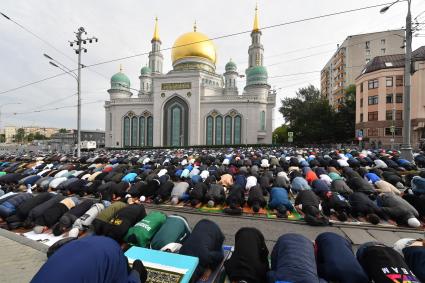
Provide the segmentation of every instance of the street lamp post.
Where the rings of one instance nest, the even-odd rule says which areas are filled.
[[[87,49],[84,47],[82,47],[82,44],[92,43],[93,41],[96,42],[99,40],[95,37],[87,38],[83,38],[83,34],[88,34],[83,27],[80,27],[76,33],[75,31],[76,40],[70,42],[70,45],[72,48],[75,43],[78,46],[74,49],[78,57],[78,61],[77,84],[77,94],[78,96],[77,111],[77,157],[80,158],[81,156],[81,70],[82,66],[81,61],[81,53],[83,52],[87,53]]]
[[[406,47],[405,58],[404,81],[403,122],[403,143],[400,148],[401,152],[401,156],[405,159],[412,161],[413,157],[411,142],[411,118],[410,107],[411,109],[410,101],[411,81],[411,77],[412,41],[412,30],[411,7],[411,0],[407,0],[408,4],[408,10],[406,18]],[[384,13],[392,6],[401,0],[397,0],[388,6],[382,8],[380,12]]]

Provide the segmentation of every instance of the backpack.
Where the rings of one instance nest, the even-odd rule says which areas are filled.
[[[177,215],[169,215],[164,223],[159,230],[152,239],[150,247],[155,250],[160,250],[167,245],[171,243],[179,243],[179,244],[183,243],[190,234],[191,230],[185,218],[181,216]]]
[[[148,247],[149,243],[156,233],[161,227],[165,223],[167,216],[161,212],[154,211],[149,213],[146,217],[137,223],[129,229],[124,239],[129,244],[141,247]]]

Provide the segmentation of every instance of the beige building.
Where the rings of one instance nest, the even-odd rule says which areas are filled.
[[[2,130],[2,132],[5,136],[5,142],[8,143],[13,143],[15,135],[16,135],[19,128],[23,128],[25,132],[25,135],[38,133],[45,136],[49,138],[54,134],[59,132],[59,128],[51,128],[35,126],[25,126],[21,127],[11,126],[5,126]]]
[[[354,83],[356,79],[369,61],[378,56],[397,54],[403,53],[404,39],[404,30],[391,30],[387,31],[348,36],[340,46],[339,44],[337,50],[324,67],[321,72],[321,94],[329,100],[330,104],[335,106],[339,104],[343,101],[345,88]]]
[[[372,146],[374,145],[388,147],[394,143],[397,148],[402,142],[403,116],[404,86],[404,54],[379,56],[370,61],[356,80],[356,132],[358,137],[360,132],[366,145]],[[412,146],[417,149],[425,136],[425,46],[422,46],[413,52],[414,71],[411,82],[411,100]]]
[[[5,126],[2,131],[5,136],[5,142],[8,143],[12,143],[16,134],[17,128],[14,126]]]

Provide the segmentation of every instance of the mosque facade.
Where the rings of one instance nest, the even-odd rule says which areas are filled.
[[[222,145],[272,143],[272,116],[276,101],[275,93],[269,89],[267,69],[263,66],[264,49],[261,43],[261,31],[259,27],[258,12],[256,8],[251,37],[252,41],[248,51],[248,67],[245,71],[246,83],[243,90],[237,89],[237,79],[241,77],[234,62],[230,60],[225,66],[225,72],[221,74],[216,72],[216,50],[213,42],[205,35],[197,31],[194,25],[194,30],[178,37],[173,46],[171,55],[173,69],[167,73],[163,72],[163,58],[157,20],[155,26],[148,66],[141,68],[139,79],[140,83],[137,96],[133,94],[129,78],[121,71],[111,77],[111,87],[108,91],[110,99],[105,102],[105,146],[112,148],[158,146]]]

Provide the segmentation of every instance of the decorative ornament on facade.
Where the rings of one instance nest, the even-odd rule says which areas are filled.
[[[129,111],[127,115],[127,116],[131,118],[131,117],[135,116],[135,113],[133,111]]]
[[[146,110],[146,112],[145,110],[142,114],[142,116],[147,117],[152,116],[150,112]]]
[[[190,93],[192,92],[187,92],[186,96],[187,94],[187,98],[188,96],[190,98],[192,94]]]
[[[161,97],[164,98],[165,97],[165,93],[161,93]]]
[[[214,117],[220,114],[215,110],[214,110],[209,114],[213,117]]]
[[[236,110],[232,109],[233,110],[230,110],[228,115],[230,115],[232,117],[236,116],[237,114],[238,116],[238,112]]]

